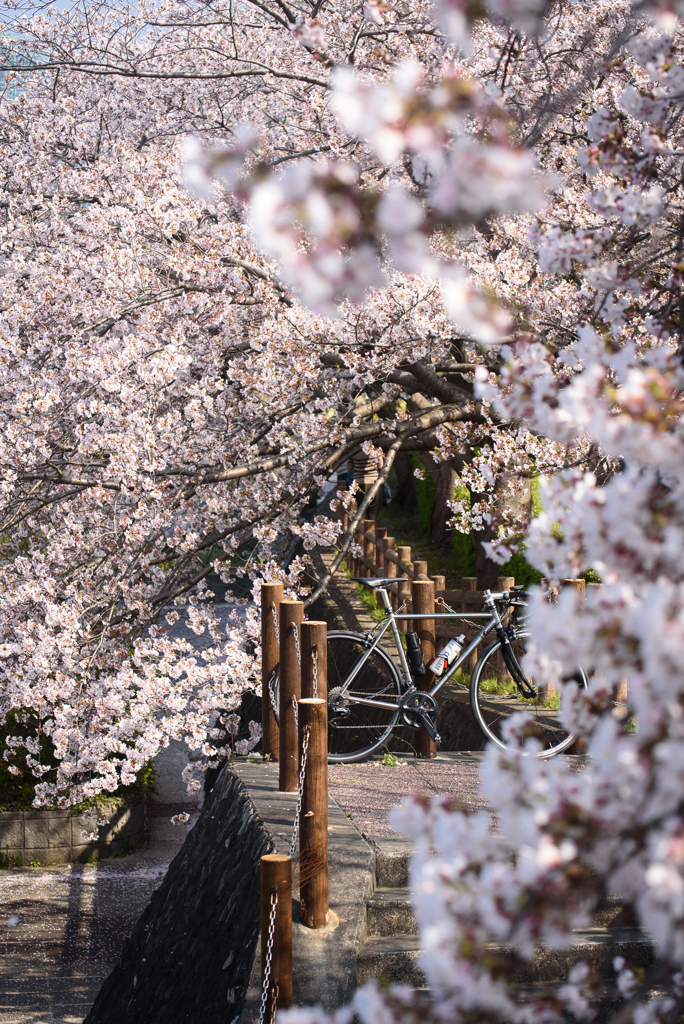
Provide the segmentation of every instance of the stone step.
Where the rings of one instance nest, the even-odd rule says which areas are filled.
[[[367,901],[367,932],[369,937],[382,937],[394,935],[417,935],[417,927],[411,898],[408,889],[401,887],[392,888],[378,888]]]
[[[650,938],[638,928],[620,929],[594,928],[575,932],[573,946],[561,949],[541,949],[532,961],[522,964],[513,977],[516,984],[529,985],[566,981],[570,968],[579,961],[587,961],[602,977],[614,978],[613,958],[620,955],[633,966],[647,968],[652,966],[655,960],[654,948]],[[420,967],[422,955],[418,936],[405,934],[369,937],[360,950],[357,959],[357,984],[360,985],[373,978],[386,982],[396,982],[420,988],[426,984]],[[493,953],[499,952],[504,957],[513,951],[504,945],[491,947]]]
[[[357,985],[361,985],[373,978],[384,981],[400,983],[417,988],[425,987],[425,980],[420,969],[422,954],[418,937],[413,935],[371,937],[362,945],[357,957]]]
[[[375,889],[407,888],[409,883],[409,867],[412,848],[412,844],[404,840],[392,840],[372,844],[375,848]]]

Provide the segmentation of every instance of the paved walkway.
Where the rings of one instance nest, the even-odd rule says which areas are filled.
[[[108,859],[97,865],[69,865],[51,868],[25,868],[0,871],[0,1024],[80,1024],[106,976],[110,973],[125,941],[184,840],[197,812],[197,803],[189,801],[180,773],[187,762],[185,747],[178,742],[161,753],[156,761],[159,774],[148,817],[148,842],[143,850],[128,857]],[[187,825],[172,826],[169,816],[183,809],[194,816]]]
[[[329,765],[329,791],[346,813],[350,814],[359,831],[366,837],[378,837],[395,835],[387,819],[389,811],[411,793],[418,791],[433,795],[439,793],[451,796],[473,810],[486,807],[479,788],[479,763],[483,755],[476,753],[440,753],[436,759],[428,761],[407,758],[403,764],[388,767],[379,759],[352,765]]]

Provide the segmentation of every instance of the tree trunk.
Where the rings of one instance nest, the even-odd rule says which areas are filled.
[[[435,464],[435,469],[431,473],[435,486],[435,495],[430,524],[430,541],[438,543],[446,542],[450,533],[447,524],[454,514],[447,502],[454,499],[457,474],[452,462],[444,462]]]
[[[407,453],[400,450],[397,454],[394,463],[394,469],[396,473],[398,485],[396,494],[393,499],[398,504],[404,506],[415,506],[417,502],[416,492],[413,480],[413,470]]]

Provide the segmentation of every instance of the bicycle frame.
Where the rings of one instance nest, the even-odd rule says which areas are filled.
[[[363,656],[357,663],[341,688],[340,697],[346,694],[354,679],[372,653],[377,647],[387,631],[391,627],[404,674],[404,681],[407,691],[415,689],[397,627],[397,621],[407,621],[445,619],[487,619],[486,624],[472,642],[460,652],[459,656],[442,676],[438,678],[432,689],[427,692],[434,697],[453,676],[490,631],[503,624],[493,601],[503,598],[503,594],[492,593],[492,612],[468,613],[396,614],[392,609],[387,590],[383,588],[377,588],[376,593],[381,594],[387,617],[373,642]],[[358,697],[355,693],[353,700],[355,704],[361,704],[393,710],[398,707],[398,703]]]

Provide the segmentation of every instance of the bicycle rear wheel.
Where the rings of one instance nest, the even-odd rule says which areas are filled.
[[[368,643],[362,634],[339,631],[329,631],[327,647],[328,688],[328,741],[329,761],[333,763],[345,763],[362,761],[381,749],[388,740],[399,719],[399,709],[385,709],[354,703],[355,696],[396,702],[401,692],[401,678],[397,667],[389,654],[379,646],[372,652],[345,694],[341,694],[342,686],[354,667],[367,651]]]
[[[503,726],[513,714],[521,711],[529,714],[532,719],[529,735],[534,735],[542,744],[535,757],[548,758],[569,749],[577,738],[564,729],[560,720],[560,693],[539,694],[535,699],[527,699],[522,696],[515,682],[501,670],[501,659],[496,659],[503,645],[497,639],[483,651],[472,674],[470,686],[470,701],[472,712],[479,727],[486,738],[503,749],[513,749],[503,739]],[[514,643],[514,652],[518,661],[529,633],[519,632]],[[583,672],[580,668],[573,678],[584,689],[588,683]]]

